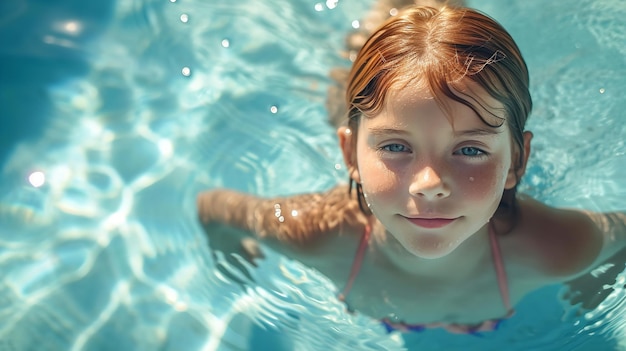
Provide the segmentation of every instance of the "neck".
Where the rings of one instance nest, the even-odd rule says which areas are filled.
[[[460,245],[451,253],[443,257],[435,259],[427,259],[415,256],[407,251],[394,237],[387,232],[379,225],[371,239],[371,244],[384,260],[397,269],[411,275],[425,277],[431,277],[435,279],[448,278],[461,278],[466,277],[474,271],[484,262],[486,257],[491,255],[490,244],[489,242],[488,223],[477,232],[471,236]]]

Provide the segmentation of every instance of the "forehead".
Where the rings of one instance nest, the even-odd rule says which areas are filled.
[[[413,81],[406,83],[396,82],[386,94],[382,113],[398,113],[404,110],[417,108],[426,113],[436,110],[443,111],[450,123],[460,122],[467,121],[470,117],[494,128],[503,127],[506,123],[506,111],[504,105],[476,83],[466,79],[454,84],[447,84],[450,90],[448,94],[442,91],[437,92],[425,83]]]

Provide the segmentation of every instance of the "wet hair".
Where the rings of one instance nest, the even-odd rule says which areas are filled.
[[[422,84],[430,89],[434,98],[446,112],[450,109],[444,103],[445,97],[461,103],[472,109],[486,125],[494,128],[506,124],[510,130],[517,155],[516,169],[522,168],[524,161],[523,130],[532,107],[532,102],[530,94],[528,69],[518,47],[510,35],[497,21],[473,9],[445,7],[440,9],[425,7],[410,7],[400,12],[382,25],[367,41],[356,57],[349,76],[346,94],[348,113],[348,125],[354,136],[351,142],[356,143],[359,119],[374,116],[383,109],[390,92],[396,91],[411,84]],[[505,190],[494,217],[510,220],[510,230],[515,224],[517,216],[515,195],[517,186]],[[480,88],[503,105],[504,111],[495,112],[484,102],[463,91],[469,81]],[[371,213],[366,206],[361,185],[350,180],[350,191],[355,188],[361,210],[367,214]]]

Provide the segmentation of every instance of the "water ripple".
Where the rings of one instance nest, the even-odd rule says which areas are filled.
[[[414,340],[386,334],[378,322],[362,315],[346,313],[344,305],[335,298],[336,287],[319,273],[274,253],[249,272],[254,282],[244,286],[224,274],[237,272],[223,257],[212,258],[209,245],[195,219],[194,196],[200,189],[225,186],[272,195],[325,189],[345,176],[331,127],[327,125],[324,104],[328,67],[347,64],[336,54],[351,23],[369,4],[344,0],[331,10],[328,4],[282,0],[241,2],[136,0],[116,2],[114,21],[99,39],[87,45],[77,39],[70,43],[88,54],[89,69],[84,78],[69,77],[46,88],[54,107],[42,138],[19,144],[4,166],[0,188],[0,263],[4,277],[0,290],[0,344],[24,350],[61,349],[203,350],[244,349],[256,334],[301,350],[402,350],[406,347],[432,349],[443,339],[437,332],[424,334]],[[592,45],[533,69],[533,92],[537,107],[530,125],[538,137],[525,188],[547,202],[605,210],[623,207],[625,162],[622,85],[623,68],[604,58],[600,70],[588,56]],[[471,344],[486,350],[497,344],[529,349],[547,348],[556,340],[575,348],[590,337],[604,333],[625,341],[623,322],[623,276],[599,309],[580,316],[574,308],[563,315],[561,307],[537,320],[536,316],[521,316],[504,327],[515,332],[494,333],[481,341],[444,336],[453,349],[465,349]],[[618,9],[607,18],[581,13],[575,25],[588,28],[593,43],[619,51],[611,37],[620,33]],[[549,290],[525,310],[532,311],[557,295]],[[37,188],[27,180],[34,171],[45,176]],[[600,28],[605,21],[615,24],[615,34]],[[533,5],[516,4],[521,13],[533,12]]]

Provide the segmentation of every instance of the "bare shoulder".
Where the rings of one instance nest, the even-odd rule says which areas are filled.
[[[601,251],[603,243],[603,238],[597,227],[588,215],[580,211],[554,208],[541,203],[528,196],[521,196],[519,203],[520,216],[518,226],[515,230],[523,247],[539,270],[548,277],[555,280],[567,280],[587,272],[598,257]]]

